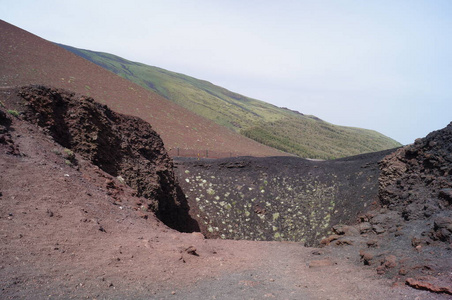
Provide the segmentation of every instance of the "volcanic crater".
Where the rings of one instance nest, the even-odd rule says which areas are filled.
[[[452,123],[445,128],[402,148],[330,161],[315,161],[292,157],[242,157],[213,160],[206,159],[170,158],[160,138],[149,124],[136,117],[121,115],[85,96],[48,86],[25,86],[1,89],[0,127],[1,173],[0,180],[2,257],[0,262],[1,292],[3,298],[62,298],[197,299],[208,292],[214,298],[343,299],[375,299],[394,298],[445,299],[451,295],[452,179]],[[360,282],[359,288],[349,282]]]

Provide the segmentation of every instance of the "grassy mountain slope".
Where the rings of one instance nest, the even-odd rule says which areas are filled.
[[[374,131],[357,128],[337,126],[323,121],[307,118],[296,118],[292,117],[272,122],[267,122],[259,124],[242,131],[242,134],[257,141],[289,153],[295,153],[303,157],[329,159],[373,152],[385,145],[390,149],[398,146],[399,144],[395,142],[391,144],[388,138]]]
[[[236,131],[263,144],[304,157],[329,159],[383,150],[400,146],[399,143],[375,131],[334,125],[321,120],[313,116],[304,115],[298,112],[276,106],[232,92],[206,81],[144,64],[130,61],[111,54],[79,49],[64,45],[60,46],[147,89],[151,90],[172,101],[188,109],[221,125]]]

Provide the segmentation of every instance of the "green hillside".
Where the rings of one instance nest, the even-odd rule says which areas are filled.
[[[153,91],[170,100],[196,113],[230,129],[238,132],[263,144],[304,157],[330,159],[399,147],[399,143],[377,132],[363,129],[333,125],[317,118],[284,108],[280,108],[268,103],[247,97],[230,91],[206,81],[144,64],[130,61],[114,55],[105,53],[79,49],[63,45],[58,45],[135,83]]]

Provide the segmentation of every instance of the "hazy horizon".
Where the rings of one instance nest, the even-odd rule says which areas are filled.
[[[452,74],[452,43],[450,39],[452,28],[452,1],[214,1],[109,1],[108,5],[100,1],[40,1],[0,0],[4,8],[0,14],[1,19],[50,41],[84,49],[110,53],[131,60],[159,67],[208,81],[243,95],[316,116],[332,124],[373,129],[404,144],[408,144],[432,131],[446,127],[452,120],[452,92],[448,85]]]

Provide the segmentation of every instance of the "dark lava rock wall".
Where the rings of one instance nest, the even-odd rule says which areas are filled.
[[[402,148],[388,156],[381,163],[382,175],[380,179],[380,196],[382,203],[392,207],[404,207],[408,204],[416,202],[420,198],[442,198],[445,200],[452,200],[452,195],[449,190],[452,186],[452,122],[445,128],[431,133],[422,139],[417,139],[414,144]],[[407,210],[406,215],[409,218],[411,214]]]
[[[360,223],[353,226],[337,226],[333,228],[335,234],[323,240],[322,244],[328,245],[342,249],[347,258],[356,260],[359,255],[361,263],[375,269],[378,274],[399,280],[405,280],[408,285],[438,293],[451,293],[452,247],[452,122],[445,128],[431,133],[424,138],[416,140],[414,144],[400,148],[382,159],[380,163],[379,191],[380,207],[367,211],[360,216]]]
[[[246,157],[212,160],[175,159],[176,174],[190,205],[192,217],[197,220],[202,232],[208,237],[215,238],[258,240],[297,241],[312,245],[317,244],[320,239],[328,234],[332,226],[341,223],[347,224],[356,222],[359,214],[377,204],[378,198],[378,180],[379,172],[377,162],[391,151],[386,151],[331,161],[312,161],[294,157],[280,157],[258,158]]]
[[[79,154],[99,167],[106,172],[122,180],[137,191],[137,195],[148,199],[148,203],[142,203],[142,211],[154,211],[159,219],[172,228],[182,231],[192,231],[197,229],[197,224],[190,217],[188,213],[189,208],[185,198],[178,185],[173,172],[173,164],[164,147],[162,140],[149,124],[138,118],[115,113],[106,106],[95,102],[92,98],[75,94],[64,90],[41,86],[26,86],[12,92],[12,96],[8,100],[8,107],[16,107],[21,113],[24,119],[40,126],[57,142],[63,146]]]
[[[431,133],[422,139],[417,139],[414,144],[402,148],[385,158],[381,163],[380,189],[379,194],[382,204],[388,206],[390,210],[398,211],[406,221],[431,219],[434,226],[430,238],[452,242],[452,122],[445,128]]]

